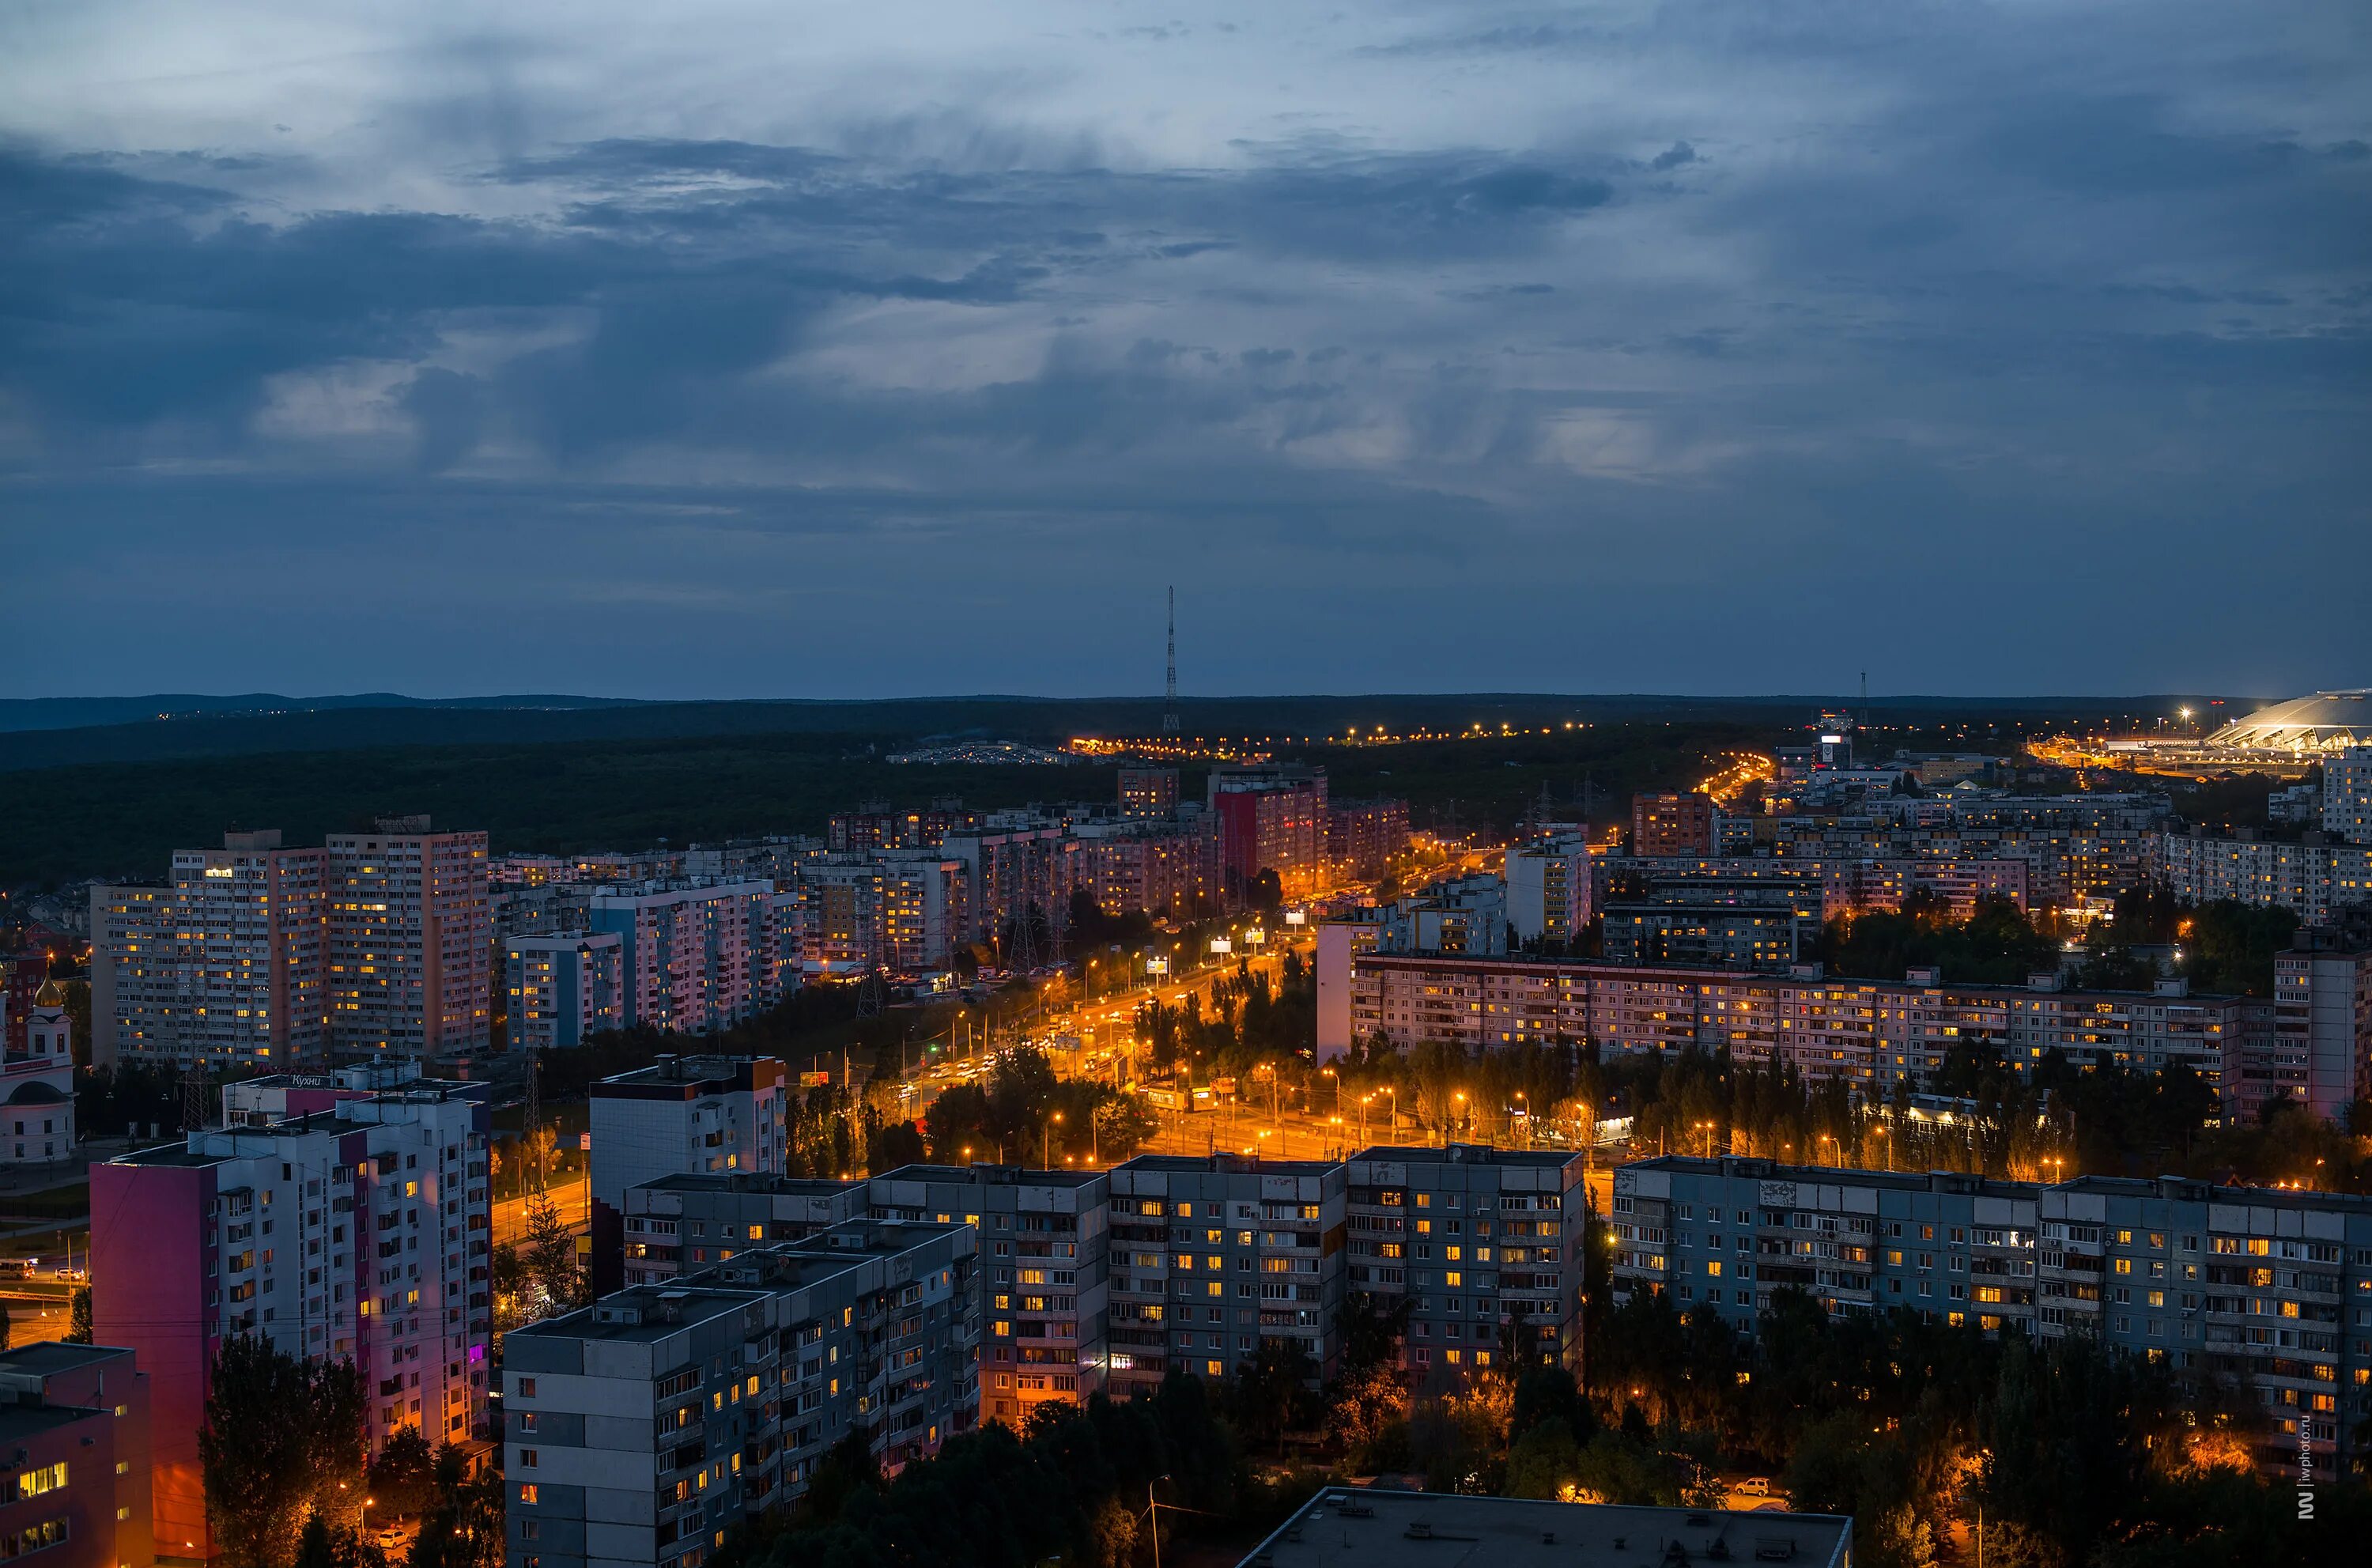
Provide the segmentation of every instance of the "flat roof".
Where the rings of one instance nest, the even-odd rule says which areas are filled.
[[[1350,1161],[1378,1161],[1408,1164],[1465,1164],[1482,1166],[1523,1166],[1558,1168],[1582,1159],[1580,1150],[1520,1150],[1477,1144],[1454,1144],[1445,1147],[1425,1145],[1409,1146],[1381,1144],[1366,1147],[1348,1156]]]
[[[55,1342],[36,1342],[0,1352],[0,1374],[16,1373],[46,1376],[134,1353],[131,1350],[120,1347]]]
[[[1339,1168],[1339,1161],[1268,1159],[1256,1156],[1221,1152],[1211,1156],[1139,1155],[1117,1167],[1113,1170],[1258,1175],[1302,1175],[1323,1174]]]
[[[1105,1179],[1107,1173],[1099,1170],[1056,1169],[997,1164],[983,1161],[966,1166],[918,1163],[898,1167],[868,1179],[937,1181],[973,1185],[990,1185],[1079,1187]]]
[[[14,1443],[39,1434],[54,1430],[105,1414],[99,1409],[38,1403],[29,1396],[23,1402],[0,1403],[0,1444]]]
[[[636,1184],[636,1188],[670,1191],[703,1191],[824,1194],[861,1187],[866,1179],[790,1176],[760,1172],[683,1173],[678,1172]]]
[[[671,1283],[632,1286],[603,1297],[591,1306],[511,1330],[506,1337],[547,1338],[648,1343],[673,1335],[689,1325],[706,1321],[762,1301],[767,1294],[762,1288],[727,1289],[705,1285]],[[620,1307],[635,1308],[632,1314],[619,1312]]]
[[[1853,1521],[1847,1516],[1765,1510],[1747,1512],[1626,1506],[1336,1487],[1322,1491],[1243,1560],[1242,1568],[1660,1568],[1676,1541],[1690,1561],[1779,1562],[1842,1568],[1848,1559]]]

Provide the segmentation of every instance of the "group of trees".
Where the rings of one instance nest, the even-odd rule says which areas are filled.
[[[930,1158],[954,1164],[990,1158],[1014,1163],[1110,1162],[1129,1156],[1152,1137],[1158,1125],[1142,1098],[1095,1080],[1060,1077],[1044,1053],[1026,1045],[999,1053],[982,1080],[951,1086],[931,1105],[920,1132]]]
[[[1771,1469],[1794,1507],[1854,1514],[1861,1555],[1880,1568],[1926,1568],[1984,1518],[1988,1563],[2060,1565],[2258,1562],[2292,1496],[2257,1479],[2251,1446],[2265,1434],[2260,1411],[2196,1370],[2186,1387],[2168,1363],[2127,1355],[2084,1336],[2033,1342],[2014,1332],[1993,1337],[1912,1312],[1830,1314],[1800,1291],[1781,1289],[1759,1321],[1751,1348],[1704,1306],[1681,1314],[1666,1295],[1643,1294],[1606,1316],[1592,1342],[1590,1391],[1597,1406],[1676,1459],[1711,1452],[1729,1464]],[[2361,1487],[2332,1486],[2324,1507],[2366,1511]]]
[[[257,1336],[237,1335],[224,1342],[213,1365],[199,1448],[215,1560],[230,1568],[385,1568],[385,1556],[365,1527],[402,1518],[419,1522],[406,1568],[497,1568],[504,1557],[504,1514],[500,1476],[490,1469],[472,1476],[457,1449],[432,1449],[415,1427],[398,1434],[371,1460],[366,1433],[368,1389],[352,1360],[309,1360],[286,1354]]]
[[[2017,984],[2035,971],[2057,969],[2060,941],[2047,921],[2032,919],[2006,900],[1981,902],[1967,921],[1951,920],[1948,905],[1933,896],[1915,891],[1905,898],[1900,912],[1874,911],[1828,921],[1808,958],[1824,963],[1831,974],[1901,981],[1910,967],[1938,967],[1946,983]]]
[[[863,1429],[853,1432],[827,1456],[796,1515],[781,1528],[747,1534],[727,1546],[731,1562],[779,1568],[881,1568],[917,1563],[965,1563],[985,1568],[1032,1568],[1048,1562],[1107,1568],[1141,1561],[1157,1520],[1165,1535],[1184,1522],[1240,1517],[1254,1499],[1240,1472],[1238,1447],[1202,1381],[1175,1372],[1151,1396],[1121,1404],[1099,1396],[1081,1405],[1046,1403],[1036,1408],[1019,1433],[999,1423],[952,1437],[930,1461],[907,1466],[893,1481],[882,1481]]]
[[[1240,1076],[1262,1067],[1283,1070],[1303,1082],[1316,1037],[1316,986],[1314,968],[1290,948],[1283,956],[1277,982],[1240,960],[1235,973],[1213,983],[1207,1012],[1201,991],[1189,992],[1183,1004],[1171,1004],[1157,996],[1139,1005],[1134,1020],[1136,1037],[1146,1044],[1148,1061],[1155,1072],[1188,1071],[1198,1082],[1222,1076]]]

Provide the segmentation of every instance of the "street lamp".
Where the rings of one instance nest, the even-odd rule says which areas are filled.
[[[1041,1125],[1041,1167],[1051,1168],[1050,1148],[1051,1144],[1051,1125],[1064,1121],[1064,1113],[1057,1111],[1052,1113],[1049,1121]]]

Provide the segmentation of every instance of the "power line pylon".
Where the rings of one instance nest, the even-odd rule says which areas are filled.
[[[1163,736],[1172,738],[1180,734],[1180,723],[1178,709],[1178,691],[1175,650],[1175,590],[1172,585],[1168,591],[1168,629],[1166,704],[1163,724]]]

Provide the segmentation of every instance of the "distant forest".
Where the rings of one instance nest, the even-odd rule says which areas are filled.
[[[388,748],[62,768],[1,774],[13,808],[0,815],[0,886],[52,887],[81,877],[161,878],[172,849],[216,843],[226,827],[282,829],[290,843],[318,842],[326,832],[366,824],[373,814],[426,812],[440,825],[488,829],[495,851],[564,852],[712,842],[766,833],[821,833],[830,812],[878,798],[902,807],[953,795],[977,809],[1113,796],[1117,771],[1110,765],[974,767],[893,765],[881,760],[913,736],[740,736],[565,743]],[[1410,799],[1417,826],[1506,827],[1538,806],[1544,786],[1558,814],[1626,817],[1632,790],[1687,788],[1712,771],[1706,755],[1727,747],[1770,743],[1785,732],[1773,726],[1650,722],[1520,737],[1375,747],[1280,747],[1279,751],[1327,767],[1335,798],[1394,796]],[[1201,795],[1203,770],[1188,767],[1183,784],[1190,798]]]

